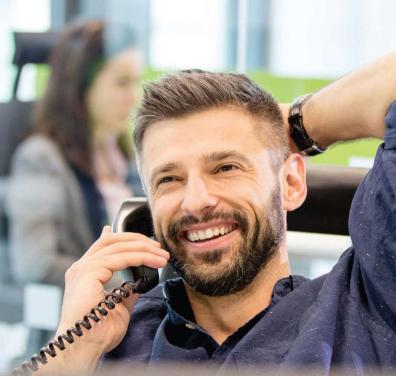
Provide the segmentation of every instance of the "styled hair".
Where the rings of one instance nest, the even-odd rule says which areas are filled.
[[[51,69],[50,76],[43,96],[34,109],[33,116],[33,132],[45,134],[57,144],[66,161],[87,174],[93,175],[92,158],[92,129],[86,105],[85,97],[90,86],[108,59],[126,49],[132,47],[135,43],[134,37],[131,30],[121,25],[110,25],[101,20],[91,20],[72,24],[62,32],[51,52],[49,64]]]
[[[290,153],[279,106],[274,98],[246,76],[242,74],[228,73],[215,73],[198,70],[187,70],[165,76],[157,82],[150,83],[145,86],[142,100],[137,112],[133,136],[136,154],[141,154],[144,135],[147,128],[153,124],[168,119],[182,117],[186,115],[216,108],[229,107],[239,108],[258,120],[256,126],[259,135],[267,147],[279,153],[280,159],[285,160]]]

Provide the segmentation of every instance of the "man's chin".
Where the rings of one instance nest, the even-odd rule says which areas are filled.
[[[227,254],[231,253],[229,248],[219,248],[221,249],[217,249],[208,251],[200,252],[199,254],[195,254],[192,256],[193,260],[191,260],[194,264],[207,266],[205,267],[214,266],[218,267],[222,264],[227,263],[227,258],[228,260]]]
[[[235,266],[231,265],[232,261],[227,258],[223,258],[208,252],[205,256],[205,263],[200,255],[199,260],[194,257],[194,260],[189,259],[184,262],[173,264],[174,267],[178,273],[189,286],[195,290],[197,286],[209,285],[214,288],[224,282],[224,278],[229,278],[226,271],[234,270]],[[211,262],[207,262],[209,258]]]
[[[234,282],[230,280],[230,276],[215,270],[208,271],[207,269],[203,270],[199,267],[193,270],[186,271],[185,275],[182,278],[185,284],[191,288],[194,292],[202,295],[215,297],[216,296],[223,296],[232,294],[234,291]]]

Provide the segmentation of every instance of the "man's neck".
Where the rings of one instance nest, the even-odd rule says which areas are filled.
[[[252,283],[243,290],[235,294],[219,297],[212,297],[199,294],[186,284],[186,289],[196,321],[203,328],[220,344],[227,338],[270,304],[274,286],[277,281],[290,275],[290,271],[289,264],[286,257],[282,257],[283,252],[280,252],[275,255],[261,272],[256,277]]]

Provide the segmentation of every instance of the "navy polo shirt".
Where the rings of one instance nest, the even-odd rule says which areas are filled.
[[[168,281],[139,298],[126,335],[118,347],[106,355],[105,359],[119,359],[125,362],[143,362],[147,364],[149,373],[151,367],[165,362],[197,364],[214,368],[221,374],[226,373],[231,369],[242,370],[254,367],[282,372],[293,367],[315,367],[316,374],[329,374],[331,369],[342,369],[348,373],[359,374],[364,370],[380,367],[384,372],[396,372],[396,138],[396,103],[394,101],[386,117],[387,129],[384,142],[378,149],[374,165],[356,192],[350,212],[349,227],[353,246],[345,251],[338,262],[327,275],[311,280],[296,276],[279,280],[274,288],[270,305],[240,328],[220,345],[202,328],[196,324],[182,281],[178,279]]]

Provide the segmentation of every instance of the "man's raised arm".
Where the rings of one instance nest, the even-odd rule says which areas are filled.
[[[317,92],[305,103],[302,109],[303,113],[304,125],[310,137],[322,147],[326,147],[336,142],[370,137],[383,138],[385,129],[384,120],[387,111],[392,101],[396,100],[396,53],[391,53],[352,73],[348,74]],[[285,120],[287,117],[288,105],[281,105]]]
[[[396,326],[396,220],[395,216],[396,172],[396,53],[392,53],[361,69],[344,77],[314,94],[303,106],[303,121],[309,135],[322,147],[326,147],[338,141],[370,137],[384,138],[384,143],[380,146],[376,155],[373,167],[357,190],[352,203],[349,218],[349,232],[352,242],[352,247],[344,260],[350,263],[351,274],[344,278],[348,279],[350,295],[362,297],[364,310],[372,321],[386,325],[390,333],[394,333]],[[282,106],[283,116],[287,115],[288,106]]]

